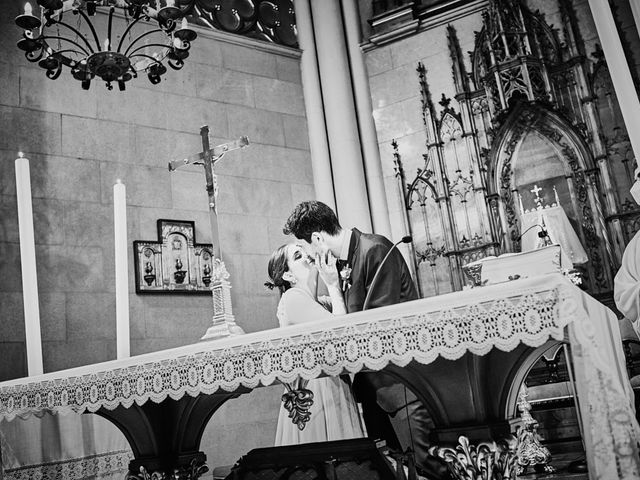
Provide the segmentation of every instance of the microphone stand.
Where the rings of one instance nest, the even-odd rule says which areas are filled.
[[[526,233],[532,229],[536,227],[540,227],[540,231],[538,233],[538,237],[542,239],[545,239],[545,246],[550,245],[551,241],[548,232],[543,225],[537,224],[533,224],[535,225],[532,225],[523,232],[517,237],[517,240],[521,240]]]
[[[370,298],[376,284],[376,282],[381,272],[382,268],[393,250],[401,243],[409,243],[413,240],[411,236],[405,236],[393,245],[389,250],[383,259],[380,263],[375,273],[370,285],[362,307],[363,311],[367,309]]]

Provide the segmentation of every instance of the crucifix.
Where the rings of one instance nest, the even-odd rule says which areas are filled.
[[[247,136],[243,136],[232,142],[210,148],[209,135],[209,127],[206,125],[201,127],[200,131],[203,151],[180,160],[169,161],[168,168],[171,173],[181,166],[191,164],[204,166],[212,236],[213,254],[211,269],[211,288],[213,296],[213,305],[214,309],[213,324],[200,340],[206,340],[218,338],[234,334],[241,334],[245,332],[236,324],[232,311],[229,276],[224,263],[221,258],[217,209],[218,186],[214,166],[227,152],[245,147],[250,144]]]

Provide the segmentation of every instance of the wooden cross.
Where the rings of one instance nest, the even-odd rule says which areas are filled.
[[[181,166],[191,164],[200,165],[204,166],[211,226],[214,257],[220,259],[221,251],[220,253],[219,232],[217,214],[217,198],[218,192],[217,179],[214,169],[215,163],[221,159],[227,152],[248,146],[249,142],[248,136],[243,136],[232,142],[220,145],[210,148],[209,135],[209,127],[205,125],[200,128],[203,151],[180,160],[170,161],[168,165],[169,171],[174,171]]]

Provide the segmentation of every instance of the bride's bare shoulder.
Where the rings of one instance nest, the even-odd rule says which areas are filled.
[[[309,294],[308,294],[303,290],[299,288],[294,288],[289,289],[284,292],[280,300],[280,302],[290,301],[294,301],[312,299]]]

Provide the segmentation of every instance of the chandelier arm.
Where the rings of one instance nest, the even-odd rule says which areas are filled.
[[[129,57],[138,56],[141,54],[136,55],[132,55],[135,53],[145,48],[154,46],[158,47],[167,48],[171,48],[165,44],[162,44],[152,43],[150,44],[146,44],[139,47],[130,52],[128,51],[124,54]]]
[[[68,42],[74,45],[80,49],[86,56],[88,56],[94,52],[91,48],[91,52],[88,52],[83,46],[76,42],[72,40],[65,37],[57,36],[43,36],[42,39],[45,40],[49,39],[52,40],[60,40]]]
[[[78,10],[74,10],[83,17],[87,23],[92,33],[97,46],[97,50],[100,51],[101,47],[99,39],[96,31],[94,26],[89,17],[85,14],[83,10],[77,9]],[[83,34],[81,38],[84,38]],[[78,31],[74,29],[74,31],[76,31],[77,32]],[[94,52],[93,50],[92,48],[92,52]]]
[[[62,57],[62,59],[66,60],[70,63],[75,61],[73,60],[67,56],[66,56],[62,54],[69,53],[77,54],[79,55],[83,53],[86,55],[86,52],[81,52],[77,50],[71,49],[67,49],[63,50],[57,51],[52,54],[52,56],[57,57]],[[63,60],[62,64],[63,63],[67,64]]]
[[[119,53],[124,42],[126,36],[133,27],[135,25],[140,21],[141,21],[143,17],[139,16],[140,17],[136,18],[133,22],[129,23],[127,27],[123,33],[121,37],[116,51]],[[130,44],[133,45],[137,39],[136,39]]]
[[[89,49],[91,54],[92,53],[96,53],[88,41],[81,32],[72,26],[64,22],[59,21],[55,23],[58,25],[61,25],[67,28],[73,32],[80,38],[83,40]],[[47,38],[62,38],[60,37],[44,37]],[[94,37],[95,35],[95,29],[94,31]],[[92,25],[92,29],[93,31],[93,27]],[[72,43],[76,43],[74,42],[72,41]]]
[[[108,27],[107,31],[107,35],[108,49],[111,50],[111,39],[112,29],[113,15],[115,10],[115,6],[111,6],[109,10]]]
[[[136,57],[144,57],[149,59],[153,61],[153,63],[160,63],[160,61],[156,58],[150,55],[144,54],[134,54],[136,55],[132,55],[129,57],[130,59]],[[134,71],[133,66],[129,67]]]
[[[174,59],[169,58],[167,62],[170,67],[175,70],[179,70],[183,68],[184,64],[183,60],[181,59],[172,60]]]
[[[129,56],[130,51],[133,46],[140,40],[144,37],[155,33],[161,33],[164,31],[160,29],[156,29],[154,30],[148,31],[142,34],[141,34],[131,42],[127,49],[124,53],[125,56]],[[145,46],[137,48],[139,49],[134,50],[134,52],[139,50],[140,48],[144,48],[149,45],[145,45]],[[167,47],[167,45],[162,45],[163,47]]]

